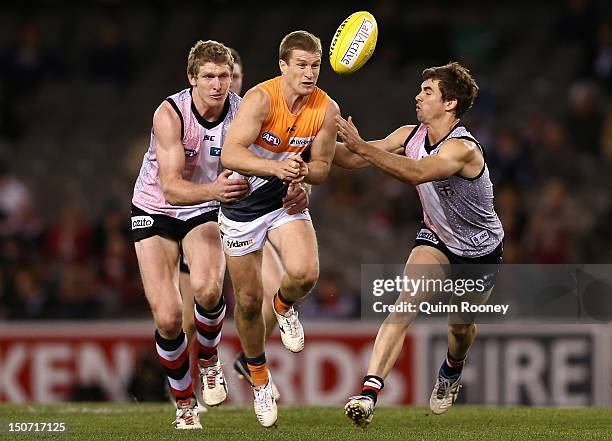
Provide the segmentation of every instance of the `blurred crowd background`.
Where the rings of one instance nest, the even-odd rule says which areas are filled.
[[[379,22],[379,41],[372,59],[357,74],[341,77],[331,72],[325,55],[319,85],[339,103],[343,116],[352,115],[365,140],[382,137],[401,125],[415,123],[414,102],[423,68],[456,60],[469,67],[480,85],[480,95],[463,122],[484,146],[496,193],[496,207],[506,231],[504,263],[604,263],[612,260],[612,4],[602,0],[530,1],[462,1],[435,1],[418,4],[396,0],[365,2],[251,3],[236,1],[175,2],[158,0],[149,4],[117,1],[100,1],[63,9],[50,2],[26,2],[21,6],[2,5],[0,16],[0,319],[149,317],[130,236],[129,210],[134,181],[146,150],[153,111],[165,97],[187,86],[185,70],[188,51],[197,39],[215,39],[237,49],[243,57],[246,88],[278,74],[278,43],[287,32],[302,28],[319,35],[326,49],[338,24],[354,10],[370,10]],[[301,310],[306,317],[322,319],[359,317],[361,263],[404,263],[422,217],[416,190],[375,170],[347,171],[335,168],[327,182],[312,192],[311,207],[320,245],[321,279]],[[225,290],[231,300],[231,285],[227,279]]]

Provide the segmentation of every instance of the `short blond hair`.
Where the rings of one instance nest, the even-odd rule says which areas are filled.
[[[234,59],[229,48],[219,42],[212,40],[203,41],[199,39],[190,50],[188,58],[187,69],[187,74],[193,77],[197,77],[200,67],[206,63],[211,62],[217,64],[227,64],[231,71],[233,71],[234,63]]]
[[[303,50],[307,52],[322,54],[322,48],[320,39],[311,33],[301,30],[295,31],[288,34],[282,39],[279,49],[279,59],[288,63],[292,50]]]

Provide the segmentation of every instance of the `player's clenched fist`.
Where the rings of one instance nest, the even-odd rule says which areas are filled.
[[[275,174],[278,178],[285,182],[301,181],[308,171],[307,166],[302,157],[298,154],[279,162],[276,169]]]

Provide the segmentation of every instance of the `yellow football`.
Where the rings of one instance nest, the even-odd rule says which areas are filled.
[[[340,24],[333,37],[329,53],[330,63],[333,70],[339,74],[349,74],[358,70],[366,63],[373,53],[377,42],[378,29],[376,21],[371,13],[364,11],[360,11],[352,14]]]

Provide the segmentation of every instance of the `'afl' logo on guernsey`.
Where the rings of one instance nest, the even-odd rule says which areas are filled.
[[[272,133],[269,132],[265,132],[261,134],[261,138],[268,144],[275,147],[280,145],[281,143],[281,139],[277,136]]]
[[[197,155],[197,151],[196,150],[188,149],[184,149],[185,156],[188,157],[193,157]]]

